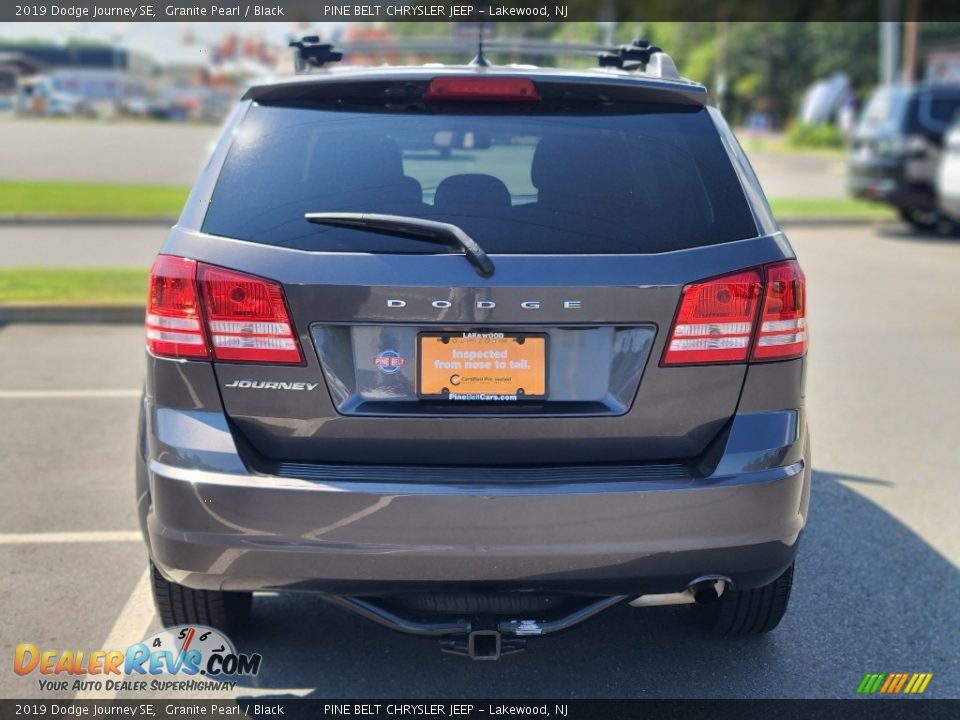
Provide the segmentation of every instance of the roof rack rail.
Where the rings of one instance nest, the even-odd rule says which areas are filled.
[[[646,74],[657,77],[672,79],[680,79],[679,73],[671,57],[660,48],[641,38],[637,38],[630,44],[621,45],[613,49],[598,53],[597,58],[600,67],[614,67],[627,70],[643,69]]]
[[[328,63],[341,61],[344,55],[341,51],[334,49],[333,45],[321,43],[319,36],[303,36],[300,41],[290,41],[289,47],[295,48],[295,71],[299,74],[308,72],[315,68],[320,68]]]
[[[555,56],[583,56],[596,58],[600,67],[614,67],[630,71],[642,70],[648,76],[674,80],[682,79],[671,57],[660,48],[643,39],[637,38],[632,43],[614,47],[585,43],[557,42],[532,38],[508,38],[500,40],[484,40],[482,44],[483,55],[490,53],[506,53],[514,55]],[[401,52],[460,54],[477,47],[476,43],[461,39],[435,38],[406,38],[370,41],[344,42],[336,49],[330,44],[322,44],[319,37],[314,35],[288,43],[295,50],[295,69],[298,74],[308,73],[312,70],[343,59],[344,53]]]
[[[392,52],[409,52],[425,54],[440,54],[465,57],[469,57],[471,52],[476,55],[477,41],[460,38],[440,38],[432,37],[391,38],[372,41],[344,41],[338,46],[349,53]],[[607,46],[590,43],[562,42],[533,38],[505,38],[501,39],[483,39],[483,49],[485,55],[494,53],[530,57],[578,56],[593,57],[599,51],[607,49]]]

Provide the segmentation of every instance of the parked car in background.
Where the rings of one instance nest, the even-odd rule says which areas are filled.
[[[944,144],[937,180],[937,192],[939,207],[942,213],[960,226],[960,120],[952,126],[945,137]]]
[[[21,84],[18,99],[18,112],[23,115],[29,115],[43,117],[96,117],[96,112],[92,105],[81,96],[57,90],[53,79],[46,76],[39,76]]]
[[[937,207],[936,178],[945,134],[960,108],[960,84],[883,86],[876,90],[868,102],[854,133],[851,148],[849,186],[854,196],[893,205],[907,223],[921,230],[936,230],[952,225]]]

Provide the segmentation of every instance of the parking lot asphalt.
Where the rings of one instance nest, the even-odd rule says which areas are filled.
[[[960,697],[960,570],[960,485],[953,471],[960,386],[956,381],[960,351],[960,295],[955,289],[960,257],[960,241],[914,236],[894,226],[796,228],[790,236],[807,273],[810,302],[811,352],[807,389],[815,473],[810,523],[801,548],[791,608],[781,626],[769,636],[745,639],[708,637],[680,622],[676,609],[614,609],[562,635],[530,641],[526,653],[482,664],[440,653],[435,641],[396,634],[303,595],[257,596],[250,628],[234,637],[241,651],[262,653],[262,673],[237,687],[234,696],[554,698],[611,697],[851,697],[866,672],[932,672],[925,698]],[[0,606],[5,619],[0,640],[0,697],[67,698],[74,693],[43,694],[34,676],[17,677],[9,662],[17,642],[32,642],[40,648],[90,650],[136,643],[157,627],[144,583],[145,551],[137,536],[132,483],[137,396],[142,380],[142,330],[135,326],[13,325],[0,328]]]
[[[106,122],[76,120],[70,121],[43,119],[7,119],[0,124],[0,157],[4,158],[3,179],[11,180],[161,184],[166,185],[188,185],[192,183],[206,158],[210,144],[215,140],[218,129],[217,125],[128,121]]]
[[[143,224],[123,223],[99,224],[38,223],[24,224],[14,223],[0,226],[0,268],[23,267],[141,267],[148,268],[152,263],[169,230],[168,226],[158,223]]]

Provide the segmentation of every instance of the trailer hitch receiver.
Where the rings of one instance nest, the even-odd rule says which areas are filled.
[[[444,637],[440,642],[442,652],[464,656],[477,661],[495,661],[504,656],[522,652],[525,648],[526,642],[524,638],[510,637],[505,637],[497,630],[475,630],[464,636]]]

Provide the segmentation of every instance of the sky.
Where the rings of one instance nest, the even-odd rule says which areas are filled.
[[[283,46],[290,38],[310,34],[326,34],[333,31],[339,23],[314,23],[305,28],[298,23],[268,23],[248,22],[238,23],[216,22],[191,23],[141,22],[55,22],[27,23],[0,23],[0,38],[11,40],[27,38],[48,38],[56,42],[63,42],[72,37],[100,40],[145,53],[161,63],[182,57],[186,46],[183,39],[192,35],[196,47],[210,45],[227,33],[233,32],[242,37],[260,37]]]

